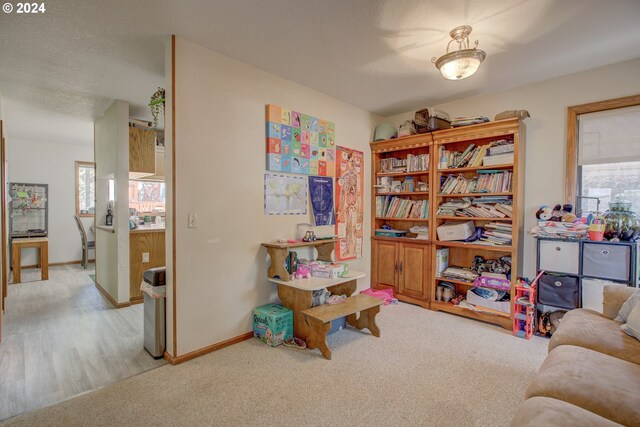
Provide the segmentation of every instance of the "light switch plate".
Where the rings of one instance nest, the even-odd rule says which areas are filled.
[[[142,253],[142,263],[148,263],[149,261],[149,254],[148,252],[146,253]]]
[[[189,213],[188,216],[188,228],[196,228],[197,220],[197,214],[193,213]]]

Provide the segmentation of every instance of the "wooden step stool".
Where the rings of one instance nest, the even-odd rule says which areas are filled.
[[[352,326],[360,330],[364,328],[369,329],[374,336],[379,337],[381,332],[375,322],[375,316],[380,312],[380,306],[385,301],[368,295],[360,294],[347,298],[344,302],[337,304],[326,304],[308,309],[302,312],[309,326],[310,333],[306,341],[308,349],[313,349],[318,348],[326,359],[331,359],[331,351],[326,341],[327,334],[330,329],[331,321],[347,316],[347,323]],[[357,313],[361,314],[356,318]]]

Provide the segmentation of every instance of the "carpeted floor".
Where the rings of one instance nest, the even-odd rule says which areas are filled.
[[[18,426],[135,425],[358,425],[501,426],[506,426],[523,400],[524,390],[546,356],[547,340],[536,337],[529,341],[513,337],[504,329],[452,315],[430,311],[406,304],[383,307],[378,318],[382,336],[377,338],[353,329],[344,330],[329,337],[334,359],[327,362],[317,351],[299,350],[283,347],[271,348],[254,338],[177,366],[165,366],[47,408],[7,420],[6,425]]]

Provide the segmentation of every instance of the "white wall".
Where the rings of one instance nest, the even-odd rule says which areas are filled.
[[[525,230],[530,230],[535,224],[535,212],[542,205],[551,205],[564,202],[565,180],[565,160],[567,107],[580,104],[639,94],[640,90],[640,59],[629,61],[557,78],[496,93],[451,102],[436,106],[453,116],[485,115],[491,119],[498,113],[505,110],[526,109],[532,116],[525,121],[527,130],[526,137],[525,216]],[[528,235],[525,239],[524,262],[524,274],[531,277],[535,274],[535,248],[534,239]],[[413,117],[414,111],[384,119],[398,125]]]
[[[251,330],[251,312],[257,306],[276,300],[275,286],[266,281],[266,250],[259,244],[282,237],[294,237],[297,223],[310,222],[310,215],[290,216],[266,216],[263,212],[263,181],[265,170],[265,105],[271,103],[287,107],[335,122],[337,144],[365,152],[365,207],[370,201],[370,153],[368,144],[376,117],[366,111],[245,64],[212,52],[178,37],[176,41],[175,78],[176,113],[176,216],[174,225],[176,229],[177,356],[233,337]],[[352,269],[366,271],[368,278],[359,282],[360,287],[369,287],[370,257],[370,217],[365,214],[363,258],[349,263]],[[188,212],[198,214],[198,228],[187,229]]]
[[[75,161],[93,161],[93,147],[89,145],[65,144],[12,138],[8,138],[6,150],[8,164],[9,182],[43,183],[49,185],[49,263],[77,261],[82,259],[82,251],[80,235],[73,217],[75,213],[76,204],[75,199],[76,192]],[[22,265],[37,265],[37,249],[25,249],[22,253]],[[82,218],[89,240],[93,240],[93,235],[89,228],[92,222],[92,218]],[[89,255],[93,259],[93,250]]]
[[[116,195],[113,225],[115,233],[100,230],[96,230],[96,282],[119,303],[127,303],[130,297],[129,284],[129,240],[128,217],[128,151],[129,147],[128,132],[129,103],[117,99],[105,112],[102,116],[95,120],[96,203],[96,225],[104,225],[108,200],[108,178],[114,178]]]

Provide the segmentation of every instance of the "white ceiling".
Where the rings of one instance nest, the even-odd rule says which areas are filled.
[[[47,0],[47,11],[41,15],[0,14],[0,91],[9,137],[56,135],[60,139],[72,139],[73,120],[91,122],[115,98],[131,101],[133,116],[148,117],[146,103],[156,87],[164,84],[163,36],[173,34],[383,116],[390,115],[451,100],[504,89],[640,57],[640,1],[636,0],[386,0],[100,0]],[[472,41],[478,39],[487,57],[477,74],[463,81],[444,81],[431,62],[432,57],[444,54],[450,29],[463,23],[473,26]],[[52,123],[60,124],[53,132]],[[69,127],[62,117],[69,117]]]

